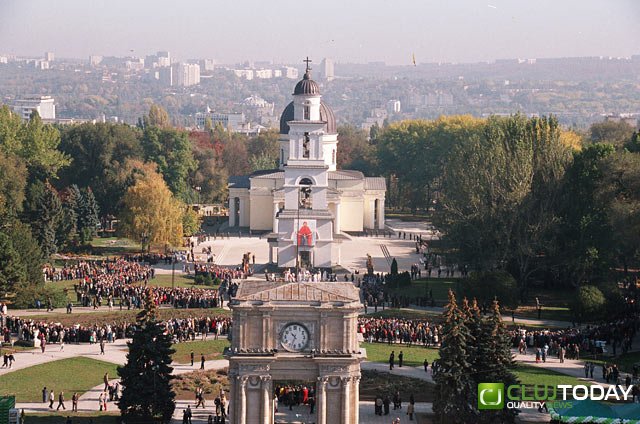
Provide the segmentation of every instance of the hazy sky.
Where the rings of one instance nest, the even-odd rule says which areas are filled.
[[[279,62],[300,62],[306,54],[317,61],[324,57],[331,57],[340,62],[384,61],[390,64],[410,64],[413,52],[418,62],[434,62],[441,61],[470,62],[509,58],[580,56],[628,56],[640,53],[640,0],[297,0],[0,0],[0,54],[39,55],[51,50],[59,57],[87,58],[90,54],[123,56],[131,53],[140,56],[167,49],[177,58],[212,58],[221,63],[233,63],[248,60],[273,60]]]

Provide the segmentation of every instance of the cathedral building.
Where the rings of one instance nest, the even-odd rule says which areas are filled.
[[[234,228],[243,227],[255,232],[267,233],[270,262],[282,267],[305,267],[328,268],[340,264],[340,243],[354,233],[375,229],[384,229],[385,222],[384,213],[386,183],[383,177],[366,177],[358,171],[336,169],[336,160],[339,141],[334,113],[328,105],[322,101],[319,85],[311,79],[311,72],[308,66],[303,78],[296,84],[291,101],[284,110],[280,119],[280,148],[279,169],[259,171],[247,176],[233,176],[229,178],[229,227]]]

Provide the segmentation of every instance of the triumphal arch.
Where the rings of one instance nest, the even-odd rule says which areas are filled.
[[[230,419],[233,424],[274,424],[274,382],[279,381],[312,381],[316,390],[316,406],[315,423],[320,424],[357,424],[358,420],[360,362],[364,359],[357,340],[357,317],[362,307],[357,289],[349,282],[307,283],[303,282],[281,283],[262,281],[245,281],[241,285],[236,297],[230,304],[233,314],[233,322],[231,346],[224,354],[229,361],[230,399]]]

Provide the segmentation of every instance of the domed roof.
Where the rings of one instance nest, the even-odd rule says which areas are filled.
[[[311,79],[310,75],[310,71],[311,70],[307,69],[304,75],[302,80],[297,83],[294,90],[294,95],[316,95],[320,94],[319,86],[316,82]]]
[[[320,109],[320,120],[326,122],[325,130],[327,134],[335,134],[337,131],[335,116],[331,108],[322,101],[321,100]],[[288,122],[294,120],[294,103],[290,102],[285,108],[280,118],[280,134],[289,134],[289,128]]]

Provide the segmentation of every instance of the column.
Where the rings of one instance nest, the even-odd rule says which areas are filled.
[[[350,419],[350,403],[349,392],[350,384],[349,386],[350,377],[341,377],[342,387],[342,400],[343,404],[342,411],[342,424],[351,424],[352,422]]]
[[[262,316],[263,334],[263,340],[262,345],[264,349],[271,349],[271,316],[269,312],[263,312]],[[269,249],[271,250],[271,246]]]
[[[357,377],[352,377],[353,384],[353,388],[352,392],[354,397],[354,401],[351,403],[353,404],[355,409],[354,412],[354,423],[359,423],[359,382],[361,378],[360,376],[355,376]]]
[[[273,403],[271,397],[272,392],[271,389],[271,376],[261,376],[261,380],[262,388],[261,386],[262,398],[262,424],[271,424],[273,416],[272,409],[272,405]]]
[[[240,197],[239,206],[239,221],[238,226],[243,227],[249,227],[249,223],[245,221],[248,214],[246,212],[247,200],[247,198],[243,196],[244,197]]]
[[[239,392],[240,397],[238,413],[238,417],[237,424],[246,424],[246,417],[247,407],[246,400],[247,402],[246,395],[246,386],[248,378],[247,376],[239,376],[238,378],[240,382],[240,394]]]
[[[229,420],[231,423],[236,422],[235,420],[237,403],[238,395],[238,380],[237,371],[231,368],[229,372],[230,392],[227,400],[229,407]]]
[[[276,233],[278,232],[278,221],[277,214],[279,210],[279,205],[278,203],[274,203],[273,208],[273,232]]]
[[[335,203],[335,210],[336,212],[334,225],[335,229],[334,233],[338,234],[341,230],[341,225],[340,214],[341,208],[340,203]]]
[[[235,222],[236,208],[235,198],[231,197],[229,200],[229,227],[233,227],[238,224]]]
[[[375,200],[371,200],[370,203],[369,211],[369,215],[368,219],[369,223],[368,228],[370,229],[374,229],[375,227]]]
[[[318,377],[317,380],[318,381],[317,388],[317,408],[318,424],[327,424],[326,417],[327,406],[326,403],[326,385],[328,381],[327,377]]]
[[[384,198],[382,199],[378,199],[378,229],[384,229],[385,227],[385,200]]]
[[[269,262],[270,264],[274,263],[273,258],[273,245],[272,247],[269,243]]]

